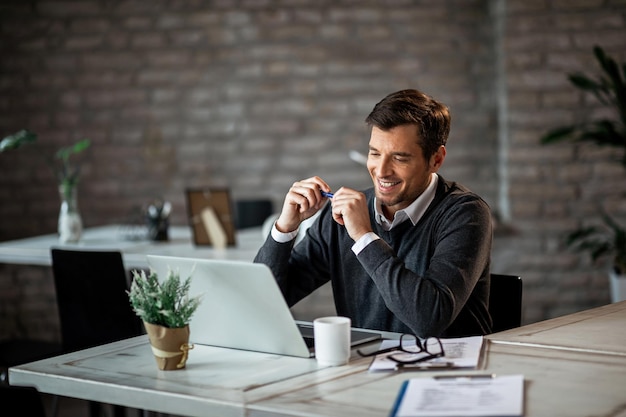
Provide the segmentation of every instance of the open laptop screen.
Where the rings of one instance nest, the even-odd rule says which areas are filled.
[[[249,262],[200,259],[165,256],[147,255],[148,263],[151,269],[158,273],[159,279],[165,279],[169,269],[180,273],[182,279],[191,276],[190,297],[202,293],[202,301],[190,323],[190,341],[193,343],[303,357],[313,357],[313,350],[305,341],[299,327],[296,323],[269,268],[265,265]],[[352,336],[354,345],[378,339],[382,336],[375,332],[359,331],[355,329]],[[303,331],[312,337],[312,327],[302,326]]]

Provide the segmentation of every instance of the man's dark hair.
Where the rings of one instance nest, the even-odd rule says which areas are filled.
[[[390,94],[377,103],[372,111],[365,120],[370,127],[374,126],[384,131],[388,131],[395,127],[410,124],[418,125],[418,142],[423,149],[424,157],[428,160],[442,145],[446,145],[450,129],[450,123],[451,119],[448,108],[431,97],[415,89],[407,89]]]

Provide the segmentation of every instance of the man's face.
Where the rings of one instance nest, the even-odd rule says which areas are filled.
[[[391,219],[396,211],[406,208],[426,189],[429,184],[431,173],[437,172],[445,157],[445,147],[441,146],[437,152],[429,160],[425,160],[422,150],[419,144],[418,129],[417,125],[401,125],[386,132],[373,126],[370,139],[367,166],[373,181],[376,197],[382,205],[385,216]]]

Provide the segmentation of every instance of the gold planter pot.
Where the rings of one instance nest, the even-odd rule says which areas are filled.
[[[143,322],[150,340],[151,348],[159,369],[162,370],[175,370],[185,368],[189,350],[193,349],[193,345],[189,343],[190,330],[188,326],[180,328],[169,328],[145,322]]]

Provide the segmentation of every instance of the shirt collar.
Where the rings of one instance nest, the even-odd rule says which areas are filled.
[[[415,199],[409,206],[404,209],[400,210],[395,213],[393,221],[388,221],[382,213],[382,209],[376,198],[374,199],[374,203],[376,214],[375,219],[378,224],[382,226],[385,230],[389,230],[405,221],[410,219],[414,227],[416,225],[423,215],[428,207],[435,197],[438,179],[438,175],[432,172],[429,184],[422,194]]]

